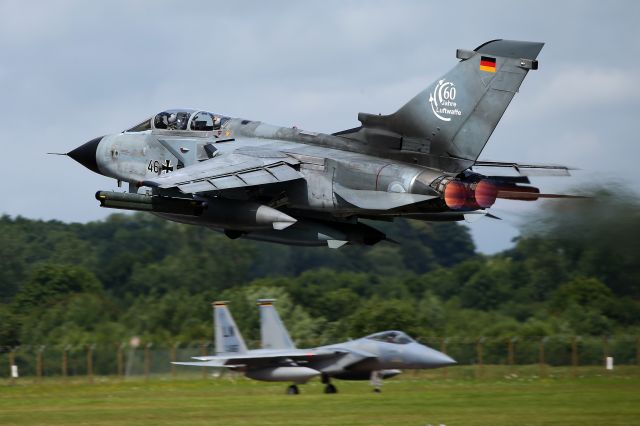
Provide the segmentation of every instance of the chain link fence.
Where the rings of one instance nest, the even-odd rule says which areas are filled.
[[[36,382],[48,377],[65,378],[83,378],[91,382],[97,377],[134,378],[205,378],[212,373],[212,369],[187,367],[172,365],[171,361],[189,361],[192,357],[215,354],[213,344],[209,342],[161,344],[150,342],[135,342],[135,344],[116,343],[108,345],[85,344],[81,345],[24,345],[17,347],[0,347],[0,377],[12,382],[16,377],[31,378]],[[566,374],[576,376],[580,366],[604,366],[608,357],[612,357],[616,366],[640,366],[640,336],[564,336],[524,337],[514,336],[507,338],[432,337],[419,339],[423,343],[447,354],[454,358],[467,376],[483,378],[485,366],[505,366],[507,371],[513,371],[517,368],[539,376],[544,376],[549,367],[567,367]],[[441,369],[444,377],[459,367]],[[253,347],[258,347],[258,342],[251,342]]]

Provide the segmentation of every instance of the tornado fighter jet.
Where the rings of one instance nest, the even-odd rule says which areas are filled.
[[[430,369],[455,365],[456,361],[444,354],[417,342],[403,332],[394,330],[380,332],[358,339],[331,345],[308,349],[299,349],[295,347],[273,304],[274,299],[260,299],[258,303],[260,311],[261,327],[261,349],[248,350],[246,345],[228,309],[226,301],[213,302],[216,356],[192,357],[199,361],[185,362],[173,362],[178,365],[223,368],[244,373],[246,377],[256,380],[293,383],[287,388],[287,394],[299,394],[298,386],[318,376],[325,385],[324,393],[337,393],[337,388],[331,382],[331,378],[347,380],[370,380],[375,392],[380,392],[381,380],[393,377],[401,373],[401,369]]]
[[[538,68],[537,57],[544,43],[493,39],[472,50],[456,50],[456,65],[394,113],[387,115],[359,113],[360,126],[331,134],[271,125],[258,121],[193,109],[172,109],[160,113],[123,132],[95,138],[66,154],[94,172],[128,183],[128,192],[98,191],[96,197],[102,207],[150,212],[172,221],[203,226],[222,232],[230,238],[244,238],[296,245],[339,247],[345,244],[373,245],[386,239],[384,233],[360,221],[364,219],[388,221],[400,217],[429,221],[456,221],[485,215],[498,198],[527,201],[568,195],[546,194],[530,184],[529,176],[551,175],[568,176],[569,168],[563,166],[524,164],[478,160],[482,150],[528,72]],[[478,167],[497,171],[486,175],[476,172]],[[511,176],[505,176],[504,169],[511,169]]]

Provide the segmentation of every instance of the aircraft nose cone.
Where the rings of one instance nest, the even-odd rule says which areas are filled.
[[[419,351],[418,359],[419,358],[418,364],[420,364],[421,368],[437,368],[449,366],[457,364],[455,360],[443,353],[434,349],[424,346],[422,346]]]
[[[97,164],[96,154],[98,145],[103,138],[103,136],[91,140],[69,152],[67,155],[82,165],[96,173],[100,173]]]
[[[438,356],[436,358],[436,362],[435,364],[439,367],[443,367],[457,364],[457,362],[453,359],[444,353],[438,352]]]

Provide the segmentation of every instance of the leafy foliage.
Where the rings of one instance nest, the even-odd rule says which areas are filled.
[[[294,340],[302,346],[326,343],[388,329],[401,329],[417,337],[456,336],[544,336],[554,334],[631,334],[640,332],[640,265],[637,261],[640,214],[637,206],[606,193],[599,203],[627,213],[622,217],[598,210],[577,209],[561,202],[547,209],[509,250],[489,257],[477,254],[467,228],[456,224],[407,221],[378,225],[399,244],[383,243],[370,248],[346,246],[338,250],[293,247],[231,239],[203,228],[175,224],[144,214],[111,216],[105,221],[82,224],[67,224],[6,217],[0,217],[0,345],[115,343],[129,340],[133,336],[157,343],[204,341],[211,340],[211,301],[219,299],[231,300],[234,316],[247,341],[255,347],[260,339],[256,298],[278,298],[277,306]]]

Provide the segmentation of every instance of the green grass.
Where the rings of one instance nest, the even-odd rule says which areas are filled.
[[[22,378],[12,386],[5,380],[0,387],[0,425],[46,424],[51,425],[85,424],[96,425],[196,425],[200,424],[243,425],[463,425],[640,425],[640,367],[621,367],[612,374],[605,374],[601,368],[581,368],[574,373],[567,369],[548,369],[544,378],[536,377],[537,367],[510,370],[506,367],[484,367],[482,380],[473,379],[477,371],[472,367],[450,368],[446,377],[441,371],[416,374],[410,372],[385,382],[382,395],[372,393],[368,383],[336,381],[339,391],[337,395],[324,395],[319,381],[302,386],[300,396],[284,395],[286,384],[256,382],[241,378],[202,379],[195,376],[173,380],[165,376],[146,381],[96,377],[93,384],[88,384],[86,379],[76,378],[72,380],[46,379],[37,385],[32,378]]]

